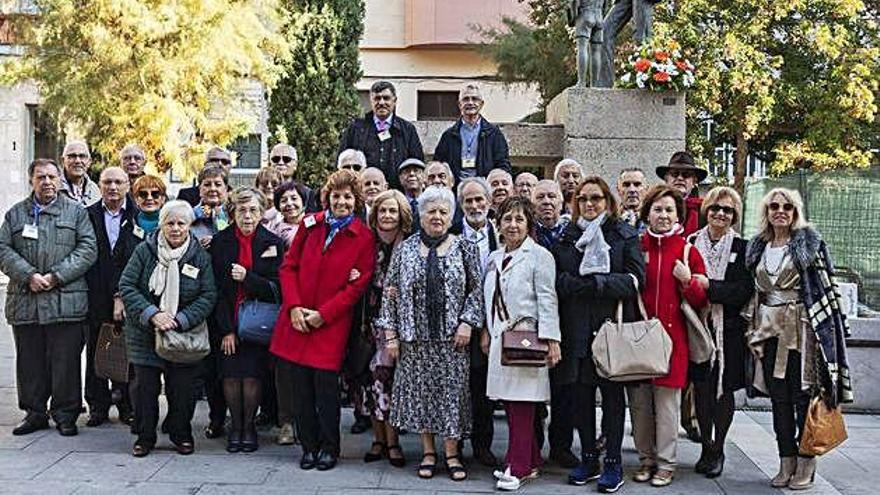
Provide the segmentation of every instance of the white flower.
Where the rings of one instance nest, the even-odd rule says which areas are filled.
[[[631,73],[626,73],[621,77],[621,81],[627,83],[629,83],[631,80]]]

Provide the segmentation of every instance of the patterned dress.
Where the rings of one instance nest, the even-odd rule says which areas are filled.
[[[427,261],[419,236],[412,236],[402,243],[393,256],[385,282],[382,308],[376,326],[381,330],[397,330],[401,343],[399,360],[395,373],[391,401],[390,421],[393,426],[415,432],[437,434],[449,439],[460,439],[471,434],[471,417],[469,383],[469,351],[455,351],[453,341],[454,335],[461,321],[467,323],[477,331],[483,325],[482,285],[478,249],[475,244],[460,237],[452,238],[446,253],[438,253],[443,277],[445,308],[439,337],[430,335],[427,312],[426,282],[425,278]]]

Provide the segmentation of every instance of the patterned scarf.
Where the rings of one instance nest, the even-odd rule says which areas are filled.
[[[445,295],[444,278],[436,248],[448,239],[448,233],[433,238],[420,229],[419,234],[421,242],[429,249],[425,273],[426,281],[426,307],[428,319],[429,335],[431,339],[439,339],[443,334],[443,323],[445,311]]]
[[[341,218],[335,218],[328,209],[325,213],[325,222],[329,227],[329,231],[325,240],[323,248],[323,252],[326,252],[331,242],[338,233],[341,230],[351,224],[354,219],[354,215],[350,214]]]

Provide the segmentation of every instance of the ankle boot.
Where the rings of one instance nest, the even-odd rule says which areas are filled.
[[[802,490],[810,488],[813,486],[817,462],[815,457],[808,458],[799,456],[797,459],[797,465],[795,474],[791,478],[787,488],[793,490]]]
[[[798,464],[797,458],[793,456],[788,457],[780,457],[780,467],[778,472],[771,481],[771,486],[775,488],[783,488],[787,486],[795,472]]]

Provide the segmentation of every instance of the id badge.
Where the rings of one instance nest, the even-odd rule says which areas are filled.
[[[184,264],[184,265],[181,271],[182,274],[192,279],[196,279],[199,273],[199,269],[189,264]]]
[[[383,131],[378,133],[378,137],[381,142],[383,142],[391,138],[391,134],[389,130],[388,131],[387,129]]]
[[[132,234],[136,237],[143,240],[145,235],[145,233],[144,229],[137,225],[135,225],[134,224]]]
[[[22,237],[26,239],[31,239],[38,240],[38,226],[31,224],[25,225],[22,233]]]
[[[476,164],[474,158],[468,158],[462,160],[462,167],[466,169],[470,169],[475,168]]]

